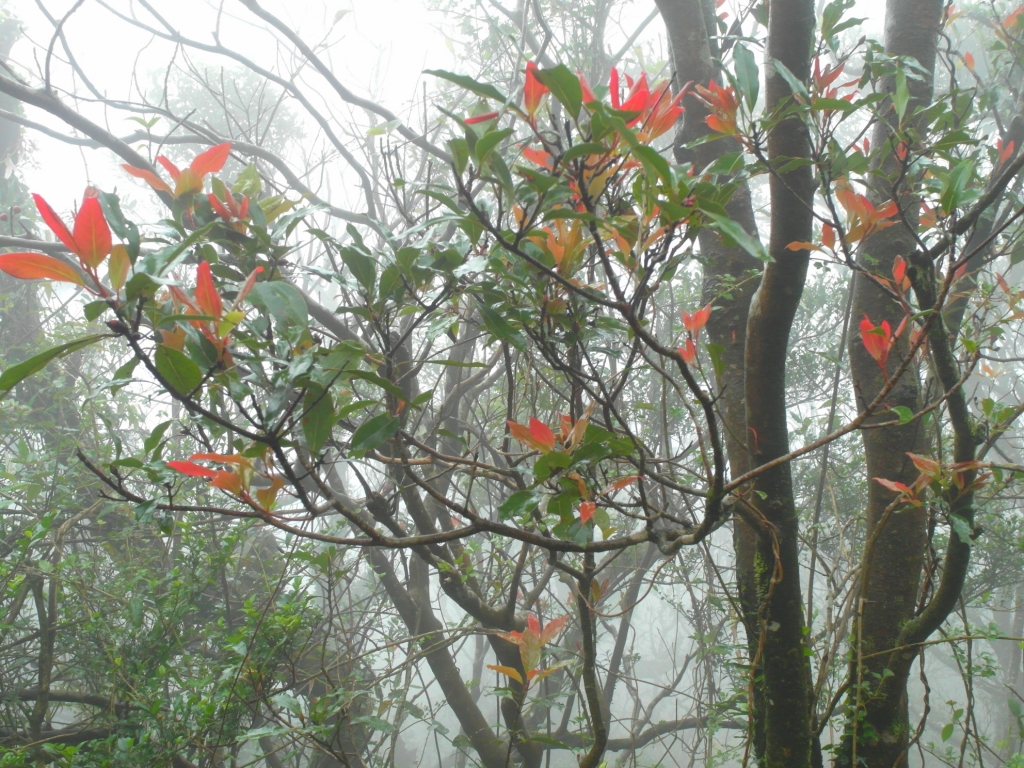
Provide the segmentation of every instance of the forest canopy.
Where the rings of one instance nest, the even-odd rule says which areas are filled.
[[[0,765],[319,768],[389,766],[751,766],[777,768],[1024,765],[1024,525],[1020,512],[1024,270],[1024,6],[893,0],[874,6],[804,0],[435,0],[425,11],[450,63],[411,70],[409,92],[395,90],[357,54],[362,9],[244,0],[225,4],[44,0],[0,9]],[[84,191],[69,182],[58,146],[74,150],[88,179]],[[101,65],[105,45],[135,58],[129,73]]]

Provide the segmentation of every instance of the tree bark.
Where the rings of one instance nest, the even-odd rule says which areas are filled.
[[[886,679],[889,656],[872,656],[861,666],[856,658],[894,647],[905,623],[913,616],[917,603],[927,535],[927,515],[924,510],[908,506],[886,514],[896,495],[872,479],[878,477],[911,484],[919,474],[906,453],[926,451],[927,440],[921,419],[906,425],[862,431],[869,483],[866,516],[866,544],[854,637],[854,659],[850,677],[854,717],[849,727],[857,733],[847,733],[836,765],[852,765],[855,753],[860,765],[889,768],[900,765],[910,736],[906,691],[909,664],[899,679]],[[934,71],[937,34],[942,13],[940,0],[892,0],[887,4],[885,42],[889,54],[914,57],[929,74]],[[908,256],[917,246],[912,229],[901,222],[865,240],[857,262],[861,268],[889,278],[897,255]],[[901,305],[862,273],[854,279],[853,320],[866,316],[876,325],[887,320],[895,330],[907,314]],[[849,336],[851,370],[858,407],[863,409],[886,383],[880,368],[866,350],[858,332]],[[894,189],[889,179],[900,177],[899,158],[889,154],[875,170],[869,195],[876,205],[897,198],[910,226],[917,226],[918,202],[904,189]],[[908,370],[885,403],[891,407],[902,406],[918,411],[922,398],[917,367]],[[931,99],[932,83],[930,75],[925,81],[908,78],[911,97],[908,113]],[[909,348],[909,329],[890,355],[887,374],[892,374]],[[890,137],[886,122],[878,122],[871,142],[881,148]],[[892,420],[889,413],[868,421]],[[891,80],[882,86],[890,90],[895,86]]]
[[[799,564],[798,522],[789,463],[784,463],[761,474],[755,481],[755,493],[747,497],[772,532],[755,539],[754,574],[760,603],[760,640],[766,701],[764,764],[770,768],[798,768],[811,765],[810,691]],[[785,374],[790,331],[800,301],[809,263],[809,252],[788,250],[790,242],[811,240],[814,179],[809,164],[781,174],[773,170],[770,177],[771,227],[768,251],[773,261],[767,265],[750,307],[745,358],[746,437],[753,467],[770,461],[789,452]],[[815,18],[813,3],[806,0],[780,0],[770,3],[766,67],[766,111],[772,115],[791,98],[790,88],[773,63],[780,62],[799,80],[808,79]],[[806,128],[800,120],[791,118],[775,123],[768,132],[768,161],[774,168],[793,158],[809,157],[810,147]]]
[[[744,386],[744,361],[749,310],[762,264],[740,247],[727,245],[715,231],[705,228],[698,235],[704,270],[702,303],[713,303],[714,309],[706,326],[709,341],[721,348],[722,365],[717,380],[721,416],[731,477],[738,477],[750,469],[750,459],[746,443],[746,420]],[[703,85],[721,78],[712,58],[712,45],[704,5],[700,0],[655,0],[664,21],[671,48],[676,86],[681,88],[690,82]],[[747,523],[738,517],[734,522],[733,535],[739,600],[751,661],[756,657],[759,634],[757,616],[759,603],[754,578],[755,533]],[[699,170],[740,146],[729,137],[700,144],[691,150],[686,145],[711,133],[705,121],[709,110],[691,93],[682,99],[686,111],[674,142],[676,162],[693,162]],[[758,236],[748,185],[742,184],[725,207],[729,216],[754,238]],[[764,752],[764,702],[761,687],[756,684],[750,704],[754,759],[760,765]]]

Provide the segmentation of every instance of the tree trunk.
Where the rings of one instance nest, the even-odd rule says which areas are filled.
[[[771,531],[755,539],[754,566],[757,592],[762,602],[759,618],[765,701],[765,765],[769,768],[798,768],[811,765],[810,689],[800,580],[798,526],[789,463],[783,463],[758,475],[750,501]],[[769,462],[789,452],[785,374],[790,331],[801,297],[809,261],[809,252],[788,250],[790,242],[811,240],[814,179],[809,164],[782,174],[773,172],[770,178],[771,228],[768,251],[773,261],[767,265],[751,304],[747,332],[745,376],[747,442],[753,467]],[[780,62],[801,81],[809,77],[811,48],[815,19],[813,3],[806,0],[780,0],[771,3],[766,61],[766,110],[773,114],[792,96],[789,86],[771,63]],[[768,161],[776,166],[793,158],[809,157],[809,139],[803,122],[792,118],[777,123],[768,130]]]
[[[894,647],[905,623],[913,616],[917,604],[927,533],[927,512],[910,506],[885,513],[896,495],[872,479],[879,477],[909,484],[919,475],[906,453],[926,451],[927,440],[922,419],[907,425],[862,431],[869,483],[866,516],[866,543],[855,631],[850,684],[854,718],[836,764],[854,765],[854,755],[862,765],[890,768],[901,763],[910,736],[906,692],[909,664],[899,678],[887,677],[888,655],[873,656],[861,665],[857,658]],[[939,0],[890,0],[886,16],[886,48],[889,54],[914,57],[929,74],[933,71],[942,4]],[[900,223],[864,240],[858,263],[864,269],[890,278],[896,256],[909,254],[917,247],[913,231]],[[877,325],[886,319],[895,330],[907,314],[902,306],[861,273],[854,278],[853,320],[866,316]],[[851,369],[858,407],[863,409],[886,383],[880,368],[866,350],[859,333],[849,334]],[[894,189],[888,178],[899,178],[899,160],[894,154],[881,159],[869,194],[875,204],[896,198],[911,225],[917,224],[917,202],[904,189]],[[916,412],[921,405],[921,389],[917,369],[912,367],[892,391],[885,404],[890,407],[904,406]],[[912,94],[908,112],[931,100],[931,77],[926,80],[907,79]],[[901,337],[888,361],[888,373],[892,374],[909,347],[909,330]],[[881,148],[890,137],[885,122],[879,122],[871,141]],[[873,421],[891,419],[891,413],[873,417]],[[891,80],[882,87],[893,88]]]
[[[704,270],[702,303],[713,303],[714,309],[706,326],[709,341],[721,348],[722,365],[717,380],[720,397],[719,402],[731,477],[738,477],[751,468],[746,441],[746,420],[744,386],[744,361],[748,313],[762,264],[740,247],[726,245],[716,232],[704,227],[698,235]],[[713,60],[705,6],[700,0],[655,0],[665,23],[670,44],[677,88],[689,83],[702,84],[721,79]],[[755,533],[747,523],[737,517],[733,531],[739,599],[747,641],[749,658],[753,661],[757,655],[759,632],[757,619],[758,601],[754,575]],[[693,162],[699,170],[739,146],[729,137],[700,144],[691,150],[686,145],[708,134],[706,106],[691,94],[684,97],[684,121],[677,133],[673,151],[677,162]],[[748,186],[744,184],[739,187],[726,207],[730,217],[754,237],[758,235]],[[755,685],[750,705],[754,759],[760,765],[764,752],[764,701],[760,685]]]

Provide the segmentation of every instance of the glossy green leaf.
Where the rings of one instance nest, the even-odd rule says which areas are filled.
[[[203,374],[199,366],[195,363],[182,352],[162,344],[157,350],[153,359],[157,370],[174,391],[182,395],[189,395],[200,385],[203,379]]]
[[[351,451],[365,451],[377,448],[397,433],[399,426],[399,419],[387,413],[383,413],[369,419],[354,432],[350,446]]]

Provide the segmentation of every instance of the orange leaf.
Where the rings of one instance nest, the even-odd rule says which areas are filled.
[[[201,178],[210,173],[215,173],[221,170],[229,156],[232,144],[229,142],[214,146],[197,156],[190,165],[190,170]]]
[[[522,156],[534,163],[542,167],[553,168],[553,159],[550,153],[542,149],[530,147],[524,147],[522,150]]]
[[[189,461],[174,461],[167,462],[167,466],[185,475],[196,477],[201,477],[213,480],[216,476],[216,472]]]
[[[94,196],[86,196],[76,216],[73,235],[77,248],[76,252],[84,264],[93,269],[99,266],[111,252],[112,243],[110,230],[105,220],[101,206],[98,198]]]
[[[964,60],[967,68],[973,72],[975,67],[975,61],[973,55],[969,52],[964,53]]]
[[[586,524],[592,518],[596,508],[596,504],[591,501],[586,501],[581,503],[580,508],[580,518],[581,524]]]
[[[214,472],[215,476],[211,480],[211,486],[219,488],[235,495],[239,495],[242,491],[242,478],[238,473],[231,471],[221,471]]]
[[[32,194],[38,210],[41,216],[47,225],[68,249],[74,253],[78,254],[78,247],[72,234],[61,219],[47,202],[39,194]]]
[[[263,272],[263,267],[258,266],[250,274],[239,290],[233,305],[233,309],[238,307],[252,289],[256,281],[257,276]]]
[[[280,477],[274,476],[271,480],[271,484],[269,487],[260,489],[256,491],[256,497],[259,504],[263,510],[269,512],[274,505],[277,496],[284,483]]]
[[[640,475],[631,475],[619,479],[613,482],[610,486],[610,490],[620,490],[626,487],[640,479]]]
[[[688,365],[693,363],[697,355],[697,349],[692,339],[693,338],[688,338],[684,347],[679,347],[678,350],[684,361]]]
[[[515,669],[511,667],[500,665],[492,665],[488,664],[487,668],[505,675],[510,678],[515,680],[521,685],[523,684],[523,680],[519,672]]]
[[[55,258],[41,254],[27,253],[10,253],[0,255],[0,271],[17,278],[30,280],[39,279],[73,283],[85,287],[83,279],[74,268]]]
[[[166,192],[168,194],[174,194],[170,186],[151,171],[134,167],[123,163],[121,167],[130,175],[145,181],[158,191]]]
[[[195,293],[196,303],[205,314],[218,319],[223,315],[223,305],[219,294],[213,282],[209,263],[204,261],[199,264],[197,272],[197,283]]]
[[[941,466],[938,461],[921,456],[908,452],[907,455],[909,456],[916,467],[921,473],[934,479],[939,477],[941,473]]]
[[[792,241],[786,247],[787,249],[792,251],[811,250],[817,250],[817,246],[811,242],[801,241]]]
[[[832,226],[827,223],[823,225],[822,232],[822,241],[824,246],[833,251],[835,243],[835,231]]]

